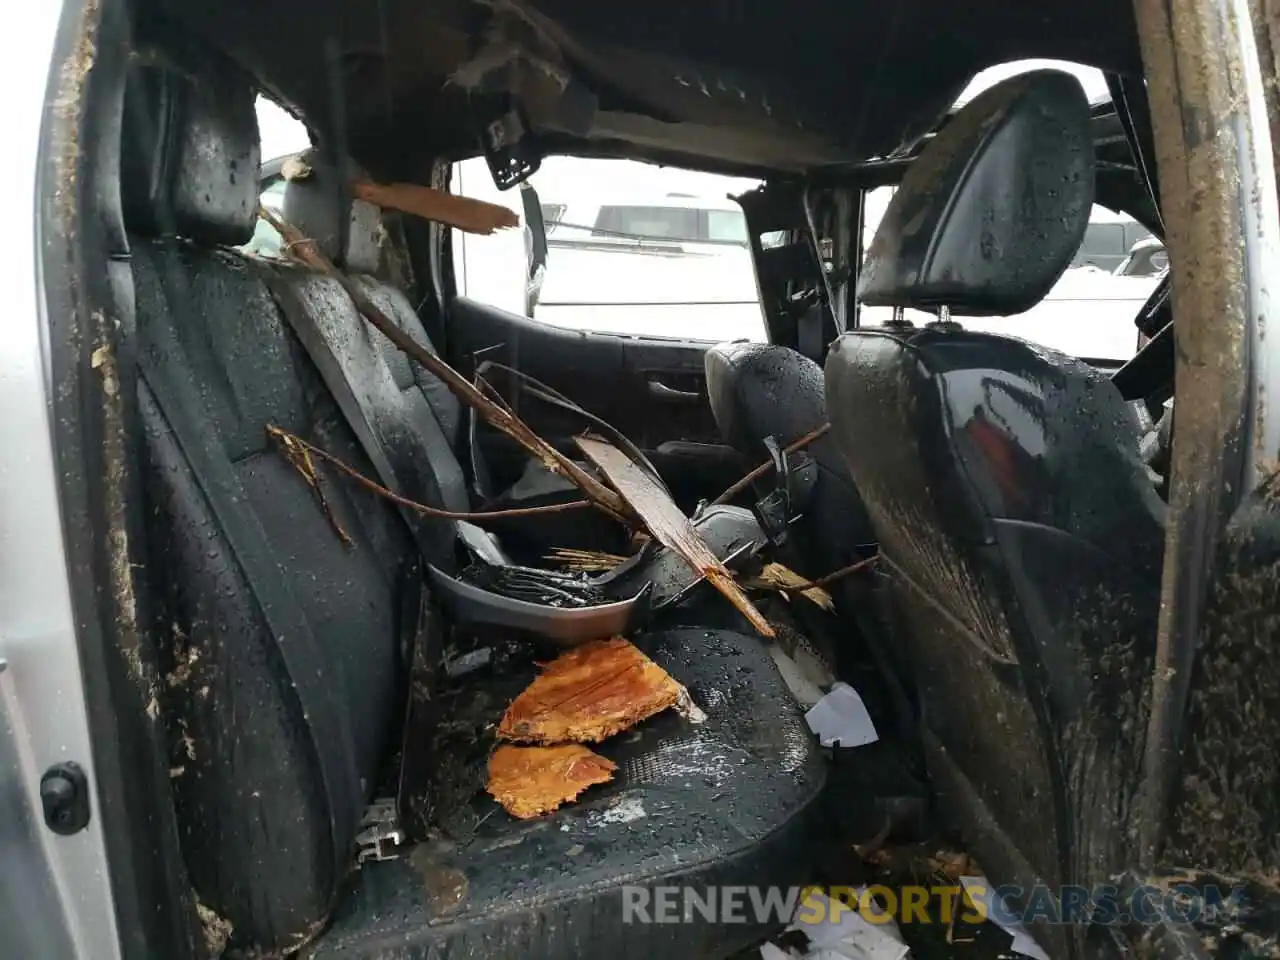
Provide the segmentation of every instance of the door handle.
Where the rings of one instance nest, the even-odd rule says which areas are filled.
[[[650,396],[656,399],[672,402],[698,402],[701,398],[701,394],[696,391],[685,391],[673,388],[654,378],[649,378],[647,385]]]

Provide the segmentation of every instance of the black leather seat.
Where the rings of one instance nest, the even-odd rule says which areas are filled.
[[[844,335],[826,362],[826,402],[838,442],[870,514],[915,677],[927,753],[942,809],[957,813],[988,874],[998,882],[1099,882],[1126,862],[1125,818],[1142,729],[1143,693],[1154,649],[1163,538],[1162,508],[1139,458],[1131,413],[1110,381],[1084,363],[1015,339],[964,331],[951,322],[916,331],[866,330]],[[864,303],[974,315],[1014,315],[1036,304],[1064,272],[1083,236],[1094,196],[1090,112],[1077,80],[1061,72],[1041,71],[1010,79],[981,95],[955,117],[911,166],[880,225],[858,285]]]
[[[814,361],[786,346],[734,341],[709,348],[704,363],[710,404],[723,440],[755,465],[770,458],[764,440],[771,436],[782,448],[827,423],[823,369]],[[816,479],[782,558],[804,576],[816,579],[874,555],[876,538],[863,503],[832,432],[804,448],[816,468]],[[842,619],[840,640],[825,652],[840,675],[859,682],[881,729],[905,733],[909,727],[910,709],[900,680],[905,664],[887,639],[872,578],[852,576],[833,582],[830,590]],[[775,479],[771,473],[758,482],[757,493],[772,487]]]
[[[402,520],[386,502],[348,483],[326,483],[328,510],[266,435],[268,423],[293,431],[372,475],[373,467],[315,368],[286,325],[261,265],[224,248],[250,239],[256,219],[259,148],[252,87],[238,75],[187,79],[175,71],[139,67],[130,79],[124,121],[121,190],[127,225],[135,296],[149,585],[161,657],[169,662],[153,706],[167,723],[172,743],[172,786],[187,867],[202,904],[234,926],[233,945],[276,952],[315,933],[343,879],[355,833],[393,736],[397,692],[403,689],[401,597],[403,577],[418,553]],[[335,524],[352,540],[345,546]]]
[[[477,825],[473,838],[406,849],[403,860],[367,863],[353,873],[355,834],[368,801],[383,788],[407,687],[402,653],[418,624],[421,558],[453,550],[455,525],[407,517],[361,487],[325,476],[324,502],[272,444],[265,429],[276,424],[336,454],[367,476],[392,477],[409,496],[432,505],[466,509],[469,500],[456,454],[461,432],[456,400],[369,329],[338,282],[226,249],[251,238],[256,210],[258,151],[253,89],[243,76],[139,67],[127,92],[122,177],[134,291],[149,604],[165,676],[148,695],[172,742],[172,787],[184,857],[199,904],[231,924],[231,949],[246,955],[279,955],[305,944],[322,956],[491,957],[647,956],[660,949],[719,958],[743,949],[779,924],[623,926],[620,885],[803,883],[826,769],[768,654],[751,637],[707,629],[661,631],[636,641],[686,685],[711,716],[697,728],[671,713],[603,749],[619,763],[616,779],[572,806],[532,822],[515,821],[484,796],[482,779],[463,798]],[[376,267],[376,227],[318,179],[286,192],[286,207],[403,330],[431,346],[402,293],[359,273]],[[499,711],[531,676],[531,672],[449,692],[475,711]],[[466,781],[495,716],[456,749],[432,756],[446,780]],[[441,618],[429,617],[429,635],[416,638],[434,650]],[[348,223],[335,241],[323,224]]]
[[[717,344],[706,352],[705,365],[709,401],[723,440],[756,464],[769,459],[764,439],[771,436],[783,447],[827,423],[822,367],[786,346],[744,342]],[[829,433],[805,448],[819,469],[810,503],[797,528],[804,574],[815,577],[829,573],[873,552],[869,547],[874,539],[864,506],[833,436]]]

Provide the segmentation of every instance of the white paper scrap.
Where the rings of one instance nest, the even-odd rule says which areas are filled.
[[[801,932],[809,941],[809,947],[799,960],[903,960],[909,955],[909,948],[903,941],[896,922],[873,903],[868,903],[868,910],[878,918],[875,922],[869,921],[857,909],[840,906],[833,910],[830,900],[815,891],[807,896],[798,916],[820,918],[821,922],[795,922],[787,930]],[[773,944],[765,944],[760,951],[762,960],[791,960],[792,955]]]
[[[855,747],[877,742],[878,734],[861,698],[855,689],[841,681],[836,681],[826,695],[805,714],[805,721],[824,747],[832,747],[839,741],[840,747]]]

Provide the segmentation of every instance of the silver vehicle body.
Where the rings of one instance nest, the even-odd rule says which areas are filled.
[[[41,125],[47,109],[74,109],[74,104],[45,103],[63,4],[55,1],[27,7],[19,28],[0,32],[0,79],[4,88],[6,148],[0,158],[6,189],[0,196],[5,230],[0,265],[6,291],[6,316],[0,327],[0,434],[0,616],[0,875],[0,957],[111,958],[119,955],[115,915],[100,819],[92,816],[88,827],[72,836],[59,836],[44,826],[39,786],[44,770],[65,760],[78,764],[94,784],[94,768],[63,536],[52,429],[46,316],[38,255],[41,239],[32,225],[41,171]],[[97,809],[96,797],[89,798],[91,812]]]

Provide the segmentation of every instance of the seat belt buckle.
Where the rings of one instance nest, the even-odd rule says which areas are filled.
[[[774,436],[766,436],[763,441],[773,465],[774,489],[753,504],[752,511],[769,541],[776,547],[782,547],[786,542],[792,513],[790,490],[790,461],[787,453],[780,446]]]
[[[816,463],[803,452],[788,453],[772,435],[763,439],[773,465],[774,489],[752,506],[752,511],[770,543],[776,547],[782,547],[786,542],[790,525],[803,511],[807,505],[817,478]]]

